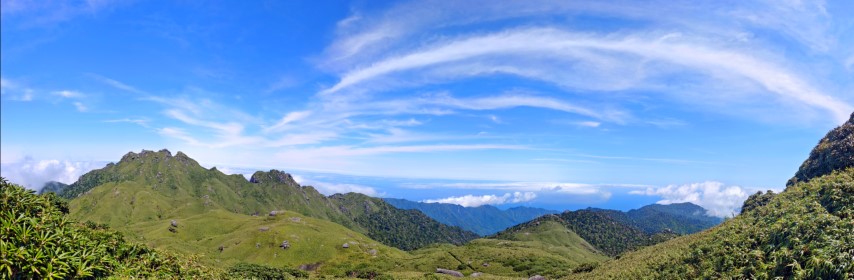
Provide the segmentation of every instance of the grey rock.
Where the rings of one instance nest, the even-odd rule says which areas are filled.
[[[439,273],[448,275],[456,277],[462,277],[464,276],[461,272],[452,270],[437,268],[435,273]]]

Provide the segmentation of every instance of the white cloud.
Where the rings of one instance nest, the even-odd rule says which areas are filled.
[[[76,91],[66,90],[63,90],[59,91],[53,92],[54,95],[59,96],[63,98],[81,98],[85,96],[81,93]]]
[[[40,190],[47,181],[56,181],[68,184],[75,182],[80,176],[94,169],[103,167],[106,164],[102,162],[84,161],[52,160],[36,160],[31,157],[27,157],[14,162],[3,163],[1,171],[3,177],[14,183],[19,184],[27,188],[35,190]]]
[[[291,76],[285,75],[286,76],[282,76],[277,80],[268,86],[264,91],[266,93],[271,93],[297,85],[297,79]]]
[[[140,126],[148,128],[150,120],[143,118],[124,118],[122,119],[116,119],[106,120],[103,122],[108,123],[130,123],[140,125]]]
[[[375,188],[367,186],[354,184],[330,183],[311,179],[301,176],[291,174],[294,180],[301,185],[314,187],[319,192],[327,196],[338,193],[348,193],[352,192],[359,193],[374,197],[381,197],[385,195],[377,191]]]
[[[664,199],[656,202],[660,204],[667,204],[689,202],[700,206],[706,209],[709,215],[720,217],[726,217],[740,212],[740,208],[750,193],[740,186],[725,186],[722,182],[707,181],[700,183],[695,183],[683,185],[669,185],[665,187],[650,187],[645,190],[632,191],[629,193],[638,195],[659,196]]]
[[[88,111],[88,107],[86,106],[81,102],[73,102],[74,107],[75,105],[76,110],[80,112],[84,112]]]
[[[511,30],[484,35],[476,35],[448,40],[410,53],[373,62],[368,66],[351,70],[343,74],[339,82],[320,93],[328,95],[376,80],[389,79],[399,74],[433,68],[441,69],[445,66],[476,59],[479,63],[474,66],[500,69],[507,63],[512,64],[514,68],[533,69],[543,69],[541,74],[532,75],[522,74],[528,78],[562,84],[566,86],[587,89],[600,89],[599,84],[622,84],[621,88],[635,88],[652,82],[649,78],[658,75],[687,70],[703,74],[710,80],[723,80],[735,84],[745,80],[755,84],[764,93],[826,111],[838,119],[846,119],[848,114],[854,107],[823,92],[784,66],[752,53],[743,52],[738,49],[706,44],[700,39],[668,34],[656,35],[595,35],[573,32],[552,28],[532,28]],[[471,109],[499,108],[511,101],[522,106],[538,106],[602,118],[595,113],[575,106],[569,107],[531,98],[506,97],[502,100],[479,100]],[[585,71],[559,71],[568,67],[582,67]],[[623,69],[643,69],[632,73],[624,73]],[[649,63],[655,68],[644,69]],[[547,64],[539,63],[544,59],[548,60]],[[520,74],[519,70],[507,74]],[[488,58],[501,58],[494,61]],[[552,76],[558,72],[560,77]]]
[[[145,94],[145,92],[136,88],[116,80],[95,74],[90,73],[89,75],[95,79],[110,86],[114,87],[114,88],[133,93],[141,94]]]
[[[264,129],[265,132],[278,132],[283,130],[287,125],[296,121],[304,119],[310,116],[313,113],[310,111],[297,111],[295,112],[291,112],[287,114],[279,121],[275,124],[269,127]]]
[[[854,55],[853,55],[849,57],[848,58],[844,63],[846,69],[850,70],[854,70]]]
[[[515,192],[513,193],[506,193],[502,196],[492,195],[481,195],[483,196],[468,195],[455,197],[451,197],[439,199],[433,199],[423,200],[420,202],[429,203],[442,203],[455,204],[467,207],[476,207],[484,205],[498,205],[508,203],[518,203],[530,201],[538,196],[532,192]]]
[[[595,128],[600,126],[601,124],[600,122],[590,121],[582,121],[576,123],[578,126]]]
[[[28,87],[22,85],[15,81],[2,77],[0,77],[0,95],[6,95],[10,100],[21,101],[32,101],[34,97],[34,90]]]

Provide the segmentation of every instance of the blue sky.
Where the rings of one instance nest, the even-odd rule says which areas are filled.
[[[592,206],[627,210],[647,203],[694,201],[719,216],[731,214],[749,194],[760,189],[781,189],[820,138],[830,129],[844,122],[854,109],[854,1],[424,1],[41,1],[3,0],[0,62],[2,83],[2,176],[35,189],[48,179],[71,183],[82,173],[141,149],[183,151],[203,164],[234,173],[274,168],[294,173],[302,183],[314,185],[325,192],[356,191],[373,195],[464,204],[525,205],[564,209]]]

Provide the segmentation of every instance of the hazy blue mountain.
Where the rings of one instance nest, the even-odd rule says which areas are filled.
[[[613,210],[590,208],[590,210],[602,212],[607,214],[616,220],[636,227],[650,234],[660,232],[668,229],[679,234],[688,234],[698,232],[714,226],[722,222],[723,219],[707,215],[705,209],[697,205],[687,202],[664,205],[660,204],[653,204],[625,212]]]
[[[48,181],[50,182],[45,183],[38,193],[43,194],[49,192],[53,192],[58,194],[62,192],[69,185],[60,182],[54,181]]]
[[[394,206],[401,209],[415,209],[442,223],[453,226],[457,226],[466,230],[472,231],[483,236],[494,234],[507,228],[533,219],[542,215],[559,213],[556,211],[538,208],[524,207],[516,207],[504,210],[488,205],[476,207],[464,207],[456,204],[434,203],[428,203],[416,202],[403,199],[387,198],[384,200]]]

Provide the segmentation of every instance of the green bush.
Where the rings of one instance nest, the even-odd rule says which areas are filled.
[[[162,254],[143,245],[127,242],[120,233],[114,232],[94,223],[80,224],[72,222],[64,215],[68,213],[67,203],[52,193],[37,195],[31,191],[0,178],[0,234],[0,279],[43,279],[72,278],[79,279],[102,278],[112,276],[129,276],[145,278],[164,278],[201,276],[213,276],[217,274],[197,264],[194,259],[180,260],[173,256]]]
[[[274,280],[286,279],[290,279],[294,277],[305,278],[309,277],[307,273],[296,269],[284,268],[275,268],[262,265],[246,263],[239,263],[228,269],[225,278],[242,279]]]

